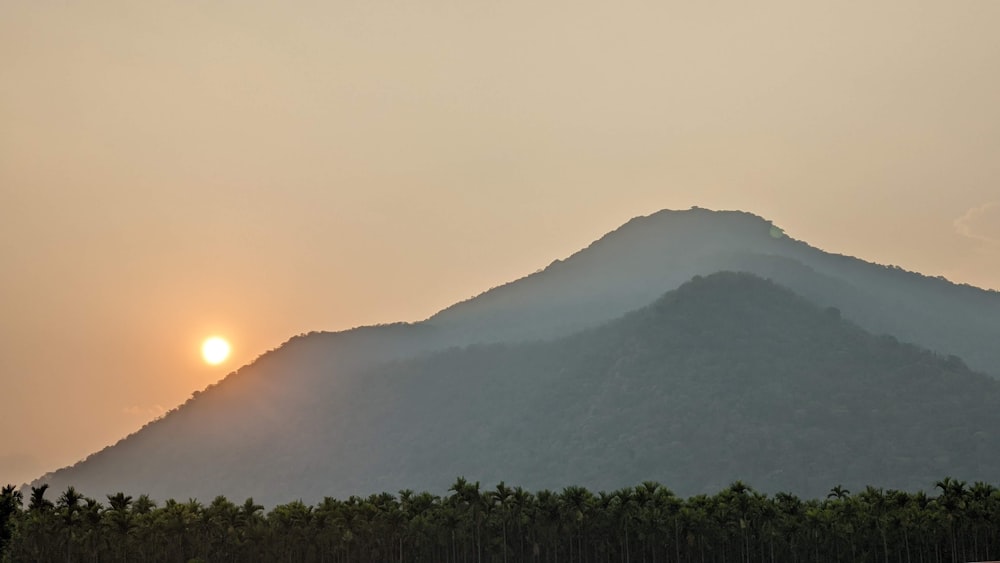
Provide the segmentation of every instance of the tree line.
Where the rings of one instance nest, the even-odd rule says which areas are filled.
[[[220,496],[209,502],[168,500],[161,505],[144,495],[135,498],[120,492],[106,496],[106,503],[85,496],[70,486],[53,501],[47,498],[48,485],[33,487],[27,499],[11,485],[0,493],[0,560],[7,562],[318,562],[327,563],[396,562],[472,563],[795,562],[950,563],[996,559],[1000,554],[1000,489],[987,483],[968,484],[948,477],[936,483],[934,494],[868,487],[853,493],[838,485],[823,499],[803,499],[789,493],[763,494],[738,481],[713,495],[701,494],[684,499],[655,481],[613,491],[594,493],[580,486],[533,492],[501,483],[490,489],[459,477],[445,496],[407,490],[339,500],[327,497],[314,506],[295,501],[266,509],[249,498],[240,505]]]

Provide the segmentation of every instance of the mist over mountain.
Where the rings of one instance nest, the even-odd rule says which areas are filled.
[[[491,290],[446,309],[428,319],[427,324],[444,327],[459,325],[466,341],[521,340],[558,336],[611,319],[644,305],[695,276],[721,271],[746,271],[771,279],[822,305],[838,307],[845,316],[872,332],[889,334],[942,353],[958,355],[975,368],[1000,378],[1000,348],[992,344],[1000,340],[1000,294],[850,257],[824,252],[787,236],[770,222],[748,212],[714,211],[696,208],[686,211],[664,211],[634,219],[565,260],[556,260],[545,270]]]
[[[269,503],[406,488],[442,490],[459,475],[486,482],[504,480],[530,487],[560,487],[572,483],[604,489],[656,478],[681,493],[715,490],[738,478],[764,490],[786,489],[811,494],[834,483],[924,487],[946,474],[966,479],[992,479],[997,473],[997,382],[973,370],[999,376],[1000,294],[830,254],[784,236],[770,223],[749,213],[694,210],[637,218],[565,260],[440,312],[426,321],[299,336],[244,367],[135,434],[73,466],[43,477],[57,490],[71,484],[95,496],[118,490],[162,498],[254,497]],[[750,271],[773,281],[731,273],[700,278],[664,296],[693,278],[724,270]]]

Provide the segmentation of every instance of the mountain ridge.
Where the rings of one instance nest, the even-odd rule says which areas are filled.
[[[713,211],[697,208],[685,211],[666,210],[633,219],[565,259],[554,261],[549,267],[446,308],[422,322],[437,326],[468,322],[496,341],[553,337],[613,318],[625,311],[638,308],[693,277],[723,270],[747,271],[775,280],[819,303],[840,308],[844,314],[874,332],[886,332],[943,353],[959,355],[977,368],[1000,378],[1000,353],[989,343],[1000,337],[1000,293],[888,266],[871,263],[849,256],[825,252],[787,236],[769,220],[745,211]],[[971,331],[966,324],[975,318],[983,321]],[[839,284],[839,290],[816,290]]]

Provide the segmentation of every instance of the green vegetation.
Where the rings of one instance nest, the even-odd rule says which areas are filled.
[[[14,487],[5,487],[0,498],[0,552],[2,561],[149,562],[435,562],[513,563],[518,562],[792,562],[949,562],[991,559],[1000,555],[1000,489],[985,483],[968,484],[948,478],[936,483],[937,495],[871,488],[853,493],[837,485],[822,499],[802,499],[786,492],[767,496],[738,481],[713,495],[699,495],[684,499],[655,482],[598,494],[577,486],[533,492],[501,483],[488,490],[459,477],[445,497],[409,491],[340,500],[328,497],[313,507],[298,500],[266,510],[249,498],[240,506],[220,496],[210,503],[167,501],[160,507],[146,496],[107,495],[107,504],[85,497],[70,487],[53,503],[45,498],[46,486],[33,488],[27,508]]]

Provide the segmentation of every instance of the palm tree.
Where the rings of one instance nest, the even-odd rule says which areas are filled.
[[[317,538],[321,562],[325,562],[328,555],[336,555],[343,541],[344,531],[340,524],[343,510],[343,503],[331,497],[326,497],[315,508],[313,512],[318,533]],[[247,501],[252,504],[252,499]]]
[[[260,552],[263,539],[264,520],[262,516],[263,506],[255,503],[252,497],[246,499],[244,503],[239,507],[237,515],[237,526],[238,540],[240,547],[240,560],[257,561],[262,556]]]
[[[276,559],[279,554],[288,562],[305,560],[310,546],[314,544],[315,535],[313,527],[313,518],[312,507],[306,505],[301,501],[297,500],[290,503],[276,506],[268,515],[268,524],[280,540],[272,546],[277,549],[270,555]]]
[[[234,560],[239,543],[237,529],[239,522],[239,507],[221,495],[216,497],[210,505],[205,508],[202,528],[206,531],[208,545],[207,558],[213,561]]]
[[[81,508],[80,501],[84,499],[83,495],[77,492],[74,487],[69,486],[65,492],[58,498],[56,506],[62,521],[62,532],[65,537],[66,551],[66,559],[67,563],[72,562],[72,556],[73,546],[76,541],[76,529],[80,519],[79,512]]]
[[[799,560],[799,550],[800,544],[808,544],[808,539],[803,538],[806,505],[800,498],[792,494],[783,492],[775,495],[774,503],[776,508],[778,521],[776,527],[780,530],[779,537],[784,538],[785,544],[782,550],[784,557],[795,560]]]
[[[14,485],[5,485],[0,493],[0,557],[1,559],[11,539],[13,525],[15,520],[20,514],[22,503],[22,493],[15,489]]]
[[[117,536],[121,547],[121,556],[123,563],[127,563],[128,557],[128,537],[129,533],[134,527],[132,516],[129,509],[132,503],[132,497],[120,492],[111,495],[107,495],[109,506],[103,514],[108,525]]]
[[[535,528],[536,546],[536,554],[540,549],[539,542],[544,542],[546,553],[545,558],[548,562],[550,551],[554,556],[554,561],[558,563],[560,546],[559,541],[563,534],[564,529],[562,517],[561,499],[557,494],[549,490],[541,490],[536,495],[537,502],[536,508],[533,512],[534,518],[531,526]]]
[[[941,495],[937,498],[939,506],[943,509],[948,528],[951,541],[951,556],[953,563],[957,562],[959,558],[958,536],[963,527],[963,517],[966,506],[966,482],[953,479],[949,477],[945,478],[935,483],[935,487],[941,490]],[[963,559],[967,559],[963,553]]]
[[[996,487],[984,482],[975,482],[968,492],[968,499],[967,510],[973,530],[973,558],[977,560],[985,560],[990,559],[990,538],[995,534],[997,514],[991,509],[991,500],[997,492]],[[981,549],[979,542],[980,534],[982,532],[984,544]]]
[[[196,522],[200,521],[200,505],[194,502],[180,503],[173,499],[168,499],[162,508],[156,511],[156,519],[157,525],[169,540],[169,545],[164,546],[165,551],[171,555],[170,560],[176,560],[187,561],[190,557],[190,549],[192,545],[190,529]]]
[[[610,527],[614,534],[618,536],[621,559],[622,563],[631,563],[631,553],[629,527],[630,523],[636,518],[637,508],[632,489],[627,487],[609,494],[601,493],[599,505],[605,513]]]
[[[54,555],[51,548],[55,543],[47,540],[57,528],[58,524],[53,517],[53,503],[45,498],[45,494],[50,485],[43,484],[37,487],[32,486],[28,509],[28,513],[25,524],[25,534],[30,540],[29,552],[33,558],[40,560],[52,559]]]
[[[497,507],[502,529],[502,546],[503,562],[507,563],[508,559],[508,548],[507,529],[508,515],[513,498],[513,491],[508,488],[502,480],[492,492],[488,494],[491,503]]]
[[[517,536],[518,550],[518,561],[525,561],[525,537],[524,526],[528,524],[529,518],[534,502],[534,497],[531,493],[526,491],[522,487],[518,486],[513,489],[509,503],[511,510],[511,517],[515,525],[515,532]]]
[[[680,561],[680,509],[684,502],[675,495],[673,491],[662,486],[656,491],[655,500],[658,510],[658,518],[664,533],[663,537],[665,546],[669,543],[673,543],[675,559]],[[668,535],[669,531],[673,534]]]
[[[157,537],[156,516],[156,503],[148,495],[142,494],[132,504],[131,511],[134,527],[133,537],[138,550],[134,555],[140,560],[144,561],[152,559],[161,554],[163,550],[156,544],[161,538]]]
[[[844,488],[842,485],[838,484],[832,488],[830,492],[827,496],[828,499],[833,498],[842,500],[850,495],[850,491]]]
[[[368,501],[374,509],[372,520],[374,535],[383,559],[388,560],[389,554],[395,552],[398,559],[402,563],[403,555],[403,543],[404,531],[403,513],[397,500],[394,495],[385,492],[380,494],[371,496]]]
[[[925,555],[937,552],[941,539],[941,527],[939,523],[939,512],[936,507],[936,503],[923,491],[918,491],[910,496],[910,505],[912,513],[909,519],[913,538],[916,544],[919,559],[923,560]]]
[[[864,510],[870,529],[874,529],[878,533],[878,537],[881,541],[884,562],[887,563],[889,558],[888,553],[887,530],[889,522],[888,507],[886,495],[882,489],[869,486],[862,492],[858,496]],[[877,547],[872,552],[878,552]]]
[[[485,509],[485,503],[480,491],[480,485],[478,481],[473,484],[466,481],[463,477],[459,477],[449,490],[455,493],[452,498],[471,516],[472,520],[475,524],[474,537],[474,541],[476,549],[476,557],[477,563],[481,563],[482,558],[481,539],[481,531],[483,516]]]
[[[427,492],[423,492],[415,495],[406,491],[400,493],[401,501],[401,507],[407,521],[407,527],[409,536],[414,549],[420,554],[419,559],[426,561],[437,561],[447,558],[447,537],[448,527],[440,525],[442,515],[448,508],[442,504],[440,497]]]
[[[570,559],[575,561],[584,559],[583,547],[586,542],[587,525],[591,509],[594,503],[594,497],[587,489],[577,486],[569,486],[562,491],[561,497],[564,519],[570,532]],[[577,542],[577,557],[573,558],[573,536],[575,532]]]
[[[45,493],[50,486],[47,484],[42,484],[37,487],[32,486],[29,507],[29,511],[45,511],[53,508],[52,502],[44,498]]]

